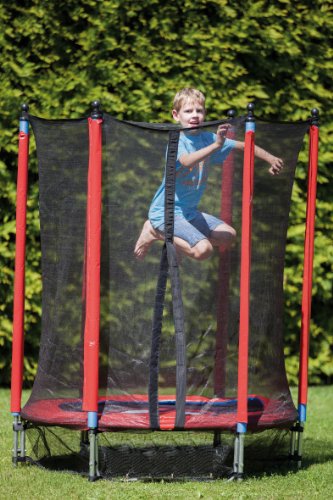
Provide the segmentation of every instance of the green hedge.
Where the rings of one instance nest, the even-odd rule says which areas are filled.
[[[185,86],[196,86],[206,93],[210,119],[220,118],[231,107],[243,114],[248,101],[255,102],[258,116],[274,119],[290,120],[307,119],[312,107],[319,107],[322,119],[319,175],[312,334],[310,358],[310,383],[330,382],[333,370],[332,356],[333,322],[331,313],[333,248],[332,244],[333,204],[331,173],[330,138],[333,126],[331,77],[333,68],[333,19],[331,2],[320,0],[316,2],[283,0],[174,0],[170,3],[159,0],[23,0],[0,5],[0,45],[2,57],[0,80],[2,95],[0,146],[1,217],[0,240],[1,266],[0,273],[0,335],[2,384],[9,384],[12,326],[13,262],[15,226],[15,190],[17,143],[17,118],[21,102],[28,102],[32,113],[49,118],[76,117],[86,114],[91,100],[99,98],[108,112],[119,118],[147,121],[169,121],[172,97],[177,90]],[[291,382],[296,380],[299,329],[301,284],[295,271],[301,271],[303,262],[302,241],[304,231],[306,179],[306,154],[303,153],[298,171],[289,237],[286,276],[286,299],[289,313],[286,319],[286,343],[287,367]],[[26,382],[31,381],[35,372],[40,324],[40,262],[36,165],[32,160],[30,176],[29,198],[26,306]]]

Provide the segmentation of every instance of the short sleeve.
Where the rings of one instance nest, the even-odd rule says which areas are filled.
[[[178,146],[177,158],[177,162],[183,154],[187,154],[190,152],[188,148],[188,145],[183,135],[180,135]]]

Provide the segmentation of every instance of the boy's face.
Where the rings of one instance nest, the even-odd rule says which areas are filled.
[[[182,105],[179,111],[175,110],[172,111],[172,115],[175,120],[180,123],[182,127],[187,128],[195,127],[199,125],[204,122],[205,116],[205,109],[203,104],[198,101],[195,101],[187,99]]]

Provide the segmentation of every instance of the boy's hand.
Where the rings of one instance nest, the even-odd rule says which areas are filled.
[[[284,163],[282,159],[274,156],[270,155],[269,159],[267,159],[268,163],[270,163],[269,173],[272,175],[277,175],[282,172],[280,171],[283,169]]]
[[[219,146],[223,146],[226,136],[227,133],[231,126],[230,124],[220,124],[218,128],[216,133],[217,137],[216,142]]]

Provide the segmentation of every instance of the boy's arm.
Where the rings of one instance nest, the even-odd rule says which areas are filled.
[[[280,158],[276,157],[268,152],[262,148],[258,146],[255,146],[255,156],[265,161],[270,164],[269,172],[273,175],[279,174],[281,171],[284,165],[283,160]],[[235,141],[235,149],[242,150],[243,152],[245,146],[244,142],[239,141]]]
[[[182,154],[179,158],[181,165],[189,169],[216,151],[221,149],[224,143],[226,134],[231,125],[228,124],[219,125],[216,136],[216,141],[208,146],[191,153],[186,154]]]

